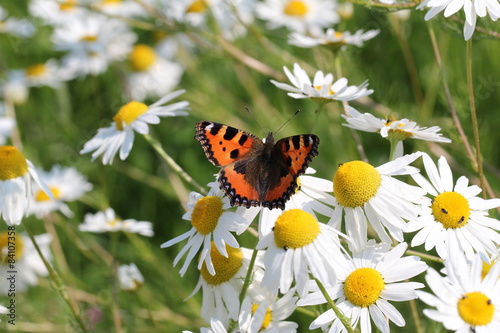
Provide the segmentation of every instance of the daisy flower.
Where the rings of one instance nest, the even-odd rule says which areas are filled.
[[[255,8],[257,17],[267,22],[267,28],[272,29],[280,27],[285,27],[291,30],[299,33],[303,33],[324,27],[327,27],[339,22],[339,17],[336,11],[336,2],[331,1],[311,0],[265,0],[265,1],[257,3]]]
[[[327,264],[327,260],[341,256],[340,245],[338,238],[339,232],[327,225],[320,223],[313,215],[299,209],[291,209],[283,212],[276,220],[273,231],[260,239],[256,247],[259,251],[266,249],[263,259],[265,271],[261,286],[273,292],[279,289],[281,293],[287,293],[295,280],[297,292],[302,296],[306,293],[307,283],[309,272],[316,278],[326,284],[331,283],[335,280],[335,274],[333,268]]]
[[[327,103],[334,100],[347,101],[353,100],[373,93],[373,90],[367,88],[368,84],[367,80],[359,86],[348,86],[348,80],[342,77],[333,83],[334,77],[330,73],[325,76],[322,71],[317,71],[312,82],[306,72],[296,63],[294,64],[293,75],[285,66],[284,71],[293,86],[272,80],[270,81],[278,88],[289,91],[288,96],[298,99],[309,98],[322,103]]]
[[[14,237],[14,241],[12,235],[6,231],[0,233],[0,275],[5,278],[0,279],[0,292],[7,294],[9,289],[13,289],[17,292],[24,292],[29,286],[38,284],[38,278],[48,276],[48,272],[33,243],[29,237],[23,233],[17,233]],[[50,234],[45,233],[34,237],[37,244],[45,258],[50,262],[51,258],[50,245],[52,238]],[[8,261],[11,257],[13,253],[15,261],[15,270],[17,274],[12,272],[12,266]],[[14,275],[13,281],[6,278]],[[14,283],[14,287],[12,287],[11,283]],[[13,244],[14,250],[12,248]]]
[[[86,142],[80,154],[92,152],[92,160],[95,160],[98,156],[103,155],[102,161],[104,165],[111,164],[114,157],[119,150],[121,160],[125,160],[131,151],[133,144],[135,131],[144,135],[149,133],[148,124],[158,124],[161,117],[185,116],[188,112],[184,111],[188,107],[188,102],[184,101],[168,105],[164,105],[185,92],[184,90],[179,90],[166,95],[156,102],[148,106],[142,103],[135,101],[130,102],[121,107],[118,112],[113,118],[112,124],[106,128],[100,128],[97,133],[90,141]]]
[[[129,74],[127,81],[127,86],[131,97],[137,101],[142,101],[148,98],[158,98],[165,95],[179,84],[183,71],[182,67],[177,63],[168,61],[157,54],[154,49],[149,46],[142,44],[136,44],[133,48],[129,58],[133,73]]]
[[[127,18],[131,18],[141,16],[145,16],[147,13],[144,8],[140,3],[132,0],[98,0],[92,2],[91,6],[95,9],[109,15]]]
[[[187,206],[187,211],[182,218],[191,222],[192,226],[191,230],[162,244],[161,248],[169,247],[182,241],[188,239],[187,243],[173,261],[174,267],[187,252],[187,256],[183,266],[180,271],[180,276],[184,275],[189,265],[198,252],[202,248],[198,264],[200,270],[203,264],[213,276],[215,271],[210,254],[211,244],[212,241],[221,255],[227,257],[226,244],[234,248],[238,248],[239,244],[231,232],[235,232],[239,235],[247,228],[249,224],[245,218],[239,214],[228,210],[231,206],[229,200],[219,188],[216,182],[208,184],[210,190],[207,197],[195,192],[191,192]]]
[[[333,190],[333,183],[329,180],[313,176],[316,171],[312,168],[308,167],[303,175],[297,178],[298,187],[295,193],[291,196],[290,200],[285,203],[285,210],[295,209],[298,208],[312,214],[315,218],[317,213],[328,217],[332,216],[334,212],[332,206],[336,203],[335,199],[331,193]],[[282,214],[283,210],[275,209],[271,210],[260,207],[252,207],[248,209],[244,207],[238,207],[237,212],[245,217],[249,221],[253,221],[259,214],[259,235],[264,236],[271,232],[277,218]]]
[[[430,9],[425,16],[425,21],[429,20],[444,10],[444,16],[448,17],[456,13],[463,8],[465,14],[464,35],[465,40],[470,39],[475,29],[477,16],[484,17],[488,14],[493,21],[496,21],[500,16],[500,3],[496,0],[491,1],[487,0],[425,0],[416,7],[418,9],[424,9],[424,7],[429,7]]]
[[[230,319],[237,320],[240,306],[239,301],[239,294],[244,283],[248,270],[253,251],[245,248],[235,248],[225,244],[227,256],[221,254],[214,243],[215,242],[211,242],[210,254],[215,274],[211,274],[204,260],[200,272],[200,278],[194,290],[188,298],[192,296],[202,289],[202,298],[201,317],[208,321],[212,318],[225,319],[225,321]],[[260,254],[257,254],[257,258],[254,266],[254,270],[261,270],[261,263]]]
[[[30,21],[26,19],[20,19],[9,17],[8,12],[0,5],[0,34],[4,33],[13,35],[18,37],[25,38],[29,38],[35,33],[36,29],[34,25]]]
[[[39,185],[41,190],[46,193],[49,197],[53,198],[52,194],[49,188],[39,176],[33,164],[28,160],[24,156],[18,149],[12,146],[0,146],[0,212],[2,217],[8,225],[19,225],[23,217],[27,215],[30,198],[32,192],[31,181],[34,180]]]
[[[26,77],[27,85],[31,87],[33,86],[37,87],[44,86],[48,86],[56,89],[61,86],[61,82],[66,81],[70,79],[70,75],[66,73],[64,69],[60,68],[55,59],[50,59],[44,63],[40,63],[34,64],[24,69],[24,74]]]
[[[38,218],[42,218],[52,212],[59,211],[67,217],[72,217],[73,213],[65,202],[76,200],[92,189],[92,186],[83,175],[78,172],[75,168],[63,167],[56,165],[48,172],[38,170],[39,177],[45,182],[52,192],[53,200],[38,186],[33,187],[33,195],[28,212],[29,215],[34,214]]]
[[[108,65],[112,62],[125,59],[127,55],[131,52],[133,44],[137,38],[136,34],[131,31],[129,26],[125,23],[116,19],[112,19],[105,16],[93,14],[77,16],[54,29],[52,40],[57,51],[66,51],[67,53],[62,60],[63,67],[74,77],[81,77],[89,74],[96,75],[103,73],[108,69]]]
[[[121,289],[127,291],[134,291],[144,284],[144,278],[137,266],[133,263],[127,265],[122,265],[118,267],[118,278],[120,285]]]
[[[425,243],[426,252],[434,247],[441,258],[446,259],[450,251],[464,253],[470,260],[476,251],[486,256],[497,253],[497,246],[493,243],[500,244],[500,236],[497,231],[500,230],[500,222],[495,219],[488,217],[488,210],[500,206],[500,198],[485,200],[478,196],[482,189],[475,185],[469,186],[469,181],[467,177],[463,176],[458,179],[454,186],[452,171],[444,157],[440,157],[437,167],[428,155],[424,153],[423,160],[425,168],[429,181],[420,174],[412,174],[413,180],[431,196],[422,202],[422,213],[418,218],[414,218],[409,222],[407,232],[418,231],[411,242],[411,246],[417,246]]]
[[[432,320],[442,323],[446,329],[457,332],[465,332],[488,333],[500,332],[500,283],[498,277],[500,273],[500,263],[495,263],[486,275],[482,278],[482,261],[479,254],[474,255],[473,260],[469,266],[464,257],[459,254],[452,259],[445,260],[444,265],[448,275],[443,277],[433,269],[429,268],[425,280],[434,294],[418,291],[419,299],[436,309],[424,309],[423,313]]]
[[[320,45],[330,46],[336,48],[345,45],[353,45],[361,48],[365,42],[373,38],[379,34],[380,30],[369,30],[365,32],[363,30],[359,30],[352,34],[348,31],[344,32],[335,31],[332,27],[323,32],[323,30],[312,32],[310,36],[297,33],[292,33],[289,37],[288,43],[299,47],[310,48]]]
[[[379,133],[384,138],[395,138],[399,140],[403,140],[407,138],[411,138],[434,142],[440,142],[451,143],[450,139],[442,137],[440,126],[425,127],[421,127],[416,123],[405,118],[400,120],[389,118],[391,119],[381,119],[376,117],[369,113],[362,114],[350,106],[345,106],[346,115],[341,115],[347,122],[344,126],[363,131]]]
[[[7,77],[5,81],[0,83],[0,94],[5,100],[10,102],[14,104],[20,105],[24,104],[27,100],[29,95],[29,89],[27,80],[24,71],[19,69],[15,70],[7,70]]]
[[[76,19],[80,15],[85,14],[89,14],[88,10],[81,6],[82,2],[81,0],[30,0],[28,9],[31,15],[38,18],[42,19],[45,24],[50,25],[59,25]]]
[[[114,211],[111,207],[103,211],[98,212],[95,214],[86,214],[84,217],[84,222],[79,225],[79,230],[85,232],[103,233],[106,232],[117,232],[121,231],[125,232],[134,233],[149,237],[153,236],[154,234],[151,222],[143,221],[139,221],[132,219],[123,220],[117,217],[116,216]]]
[[[4,145],[7,140],[7,138],[11,137],[12,130],[16,127],[16,123],[15,119],[8,117],[5,116],[5,109],[4,105],[0,100],[0,145]]]
[[[399,327],[405,326],[405,320],[396,308],[388,301],[394,301],[398,302],[411,300],[417,298],[416,290],[425,286],[419,282],[402,282],[423,272],[427,269],[427,265],[415,256],[402,257],[407,248],[407,243],[400,243],[391,250],[389,244],[381,244],[377,245],[372,242],[363,251],[353,254],[352,259],[348,258],[334,263],[338,281],[335,285],[325,287],[328,294],[336,303],[338,309],[349,319],[353,329],[360,323],[360,333],[366,333],[371,332],[371,319],[381,332],[390,333],[389,320]],[[330,325],[329,333],[348,332],[331,308],[323,313],[311,323],[310,329],[320,328],[326,331]],[[326,300],[316,285],[312,293],[299,300],[297,306],[303,306],[314,305],[326,303]]]
[[[380,239],[385,243],[391,244],[392,240],[387,233],[386,228],[390,235],[399,242],[403,241],[403,233],[407,228],[407,220],[416,219],[420,211],[420,204],[426,192],[418,187],[409,185],[393,177],[397,176],[418,174],[419,170],[408,165],[420,157],[422,153],[418,152],[401,157],[375,168],[371,165],[362,161],[353,161],[341,164],[334,176],[333,185],[336,202],[334,215],[330,219],[329,224],[340,230],[342,218],[345,214],[345,226],[347,234],[350,239],[349,248],[353,251],[360,251],[366,246],[368,223],[372,226]]]

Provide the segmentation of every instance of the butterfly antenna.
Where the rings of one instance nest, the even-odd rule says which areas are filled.
[[[256,118],[251,111],[246,105],[245,108],[247,111],[259,126],[261,128],[262,132],[266,132],[265,131],[264,129]]]
[[[279,132],[277,131],[279,131],[291,120],[301,111],[300,109],[298,110],[286,121],[273,133],[275,134]]]

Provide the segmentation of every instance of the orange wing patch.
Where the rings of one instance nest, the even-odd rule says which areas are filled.
[[[252,148],[256,144],[262,145],[262,141],[254,135],[223,124],[207,121],[202,121],[196,124],[196,132],[195,139],[201,143],[207,158],[211,162],[216,166],[226,166],[244,157]]]
[[[296,178],[291,174],[289,174],[284,177],[280,178],[280,183],[275,187],[269,190],[265,198],[262,203],[262,206],[267,207],[270,209],[279,208],[284,209],[286,203],[290,198],[294,194],[297,187]]]
[[[258,193],[245,179],[245,174],[238,172],[234,167],[234,163],[221,169],[218,180],[219,180],[221,190],[230,198],[231,205],[246,206],[247,208],[260,205]]]
[[[319,138],[316,135],[308,134],[306,135],[298,135],[282,139],[276,143],[276,147],[282,154],[290,173],[296,177],[305,172],[308,165],[318,153]]]

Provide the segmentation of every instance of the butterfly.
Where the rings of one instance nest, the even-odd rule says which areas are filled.
[[[285,204],[295,192],[298,186],[297,178],[304,173],[308,165],[318,153],[319,138],[312,134],[304,134],[283,138],[276,142],[271,131],[264,142],[253,134],[219,123],[208,121],[202,121],[195,124],[196,132],[195,139],[200,142],[208,160],[216,166],[221,167],[218,178],[220,188],[230,200],[232,206],[244,206],[248,208],[255,206],[262,206],[270,209],[279,208],[284,210]]]

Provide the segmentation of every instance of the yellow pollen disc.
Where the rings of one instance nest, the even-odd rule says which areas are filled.
[[[375,303],[379,298],[382,291],[385,287],[385,284],[381,275],[378,271],[372,268],[358,268],[349,275],[344,283],[344,292],[346,299],[356,306],[363,307],[367,307]]]
[[[194,0],[186,10],[186,13],[200,13],[205,12],[207,8],[207,4],[206,0]]]
[[[77,4],[77,1],[73,0],[66,0],[68,1],[63,1],[59,3],[59,10],[64,11],[69,11],[74,9]]]
[[[274,228],[274,239],[275,243],[278,248],[300,248],[309,244],[315,240],[320,231],[319,222],[310,213],[297,209],[292,209],[284,212],[277,219]]]
[[[130,62],[132,67],[135,71],[144,71],[151,67],[155,62],[157,57],[154,49],[149,46],[143,44],[135,45],[129,57]]]
[[[123,130],[123,125],[129,125],[148,110],[148,106],[139,102],[133,101],[126,104],[120,108],[118,112],[113,118],[113,120],[116,124],[117,130]]]
[[[308,8],[306,4],[302,1],[298,0],[290,0],[286,6],[285,5],[284,12],[285,14],[291,16],[300,16],[298,17],[304,16],[308,13]]]
[[[4,181],[23,176],[28,172],[28,165],[26,159],[22,153],[16,148],[12,146],[0,146],[0,180]]]
[[[259,332],[264,330],[268,327],[272,320],[272,312],[270,308],[267,308],[265,313],[263,322],[261,327],[259,330]],[[254,314],[257,309],[258,309],[259,305],[255,304],[252,304],[252,310],[251,308],[252,315]]]
[[[382,180],[380,173],[375,168],[369,164],[361,161],[352,161],[340,165],[334,176],[334,193],[339,203],[345,207],[356,207],[364,205],[367,202],[376,194],[381,184]]]
[[[85,35],[80,38],[80,41],[90,43],[97,41],[98,37],[95,35]]]
[[[493,318],[495,308],[493,304],[489,298],[484,294],[480,292],[472,292],[464,295],[458,302],[457,306],[458,312],[461,318],[466,322],[472,326],[480,326],[489,324]]]
[[[123,221],[119,219],[113,219],[115,220],[107,221],[107,225],[111,226],[109,227],[114,227],[120,223],[121,222]]]
[[[482,264],[482,270],[481,275],[483,280],[489,272],[491,268],[495,263],[495,261],[493,261],[489,264],[483,261]]]
[[[31,77],[36,77],[41,76],[46,73],[46,66],[43,64],[38,64],[30,66],[26,69],[26,74]]]
[[[8,232],[2,232],[0,235],[0,263],[5,265],[9,264],[9,259],[12,260],[12,259],[17,260],[22,257],[22,254],[24,245],[22,239],[19,235],[14,236],[12,235],[8,236]]]
[[[228,281],[233,278],[240,268],[241,268],[243,260],[243,254],[241,250],[237,248],[233,248],[226,244],[226,249],[228,253],[228,258],[219,253],[218,249],[215,246],[214,242],[211,242],[211,251],[210,253],[216,274],[215,275],[211,275],[206,266],[205,261],[203,264],[200,272],[205,281],[209,284],[214,285],[218,285]]]
[[[456,192],[443,192],[436,196],[431,206],[432,212],[436,221],[442,223],[444,228],[448,229],[451,228],[460,228],[467,224],[470,214],[470,209],[468,200],[463,196]]]
[[[111,5],[118,4],[122,3],[122,0],[101,0],[101,4],[104,5]]]
[[[223,205],[222,201],[219,197],[215,196],[208,196],[202,198],[197,201],[192,213],[191,222],[198,232],[203,235],[206,235],[214,231],[223,212]]]
[[[41,190],[37,192],[35,196],[35,200],[40,202],[43,201],[47,201],[52,200],[48,195],[48,194]],[[56,200],[60,198],[61,196],[60,190],[58,188],[50,186],[51,187],[49,187],[52,192],[53,195]]]
[[[335,93],[331,88],[331,84],[328,90],[328,94],[331,95],[335,94]],[[320,91],[322,86],[312,86],[318,91]]]
[[[338,31],[337,30],[334,34],[334,37],[339,39],[343,37],[343,33]]]

